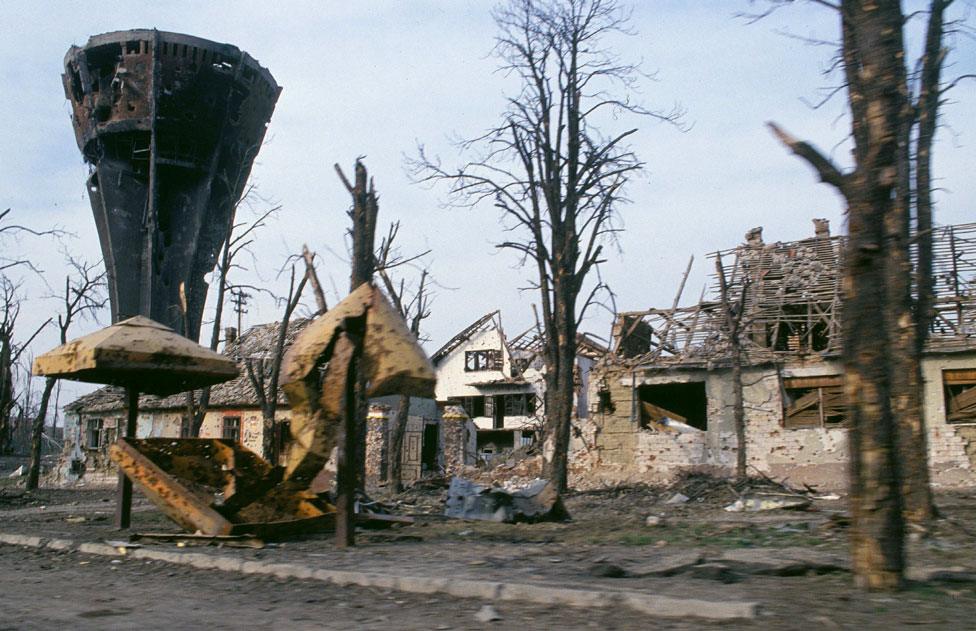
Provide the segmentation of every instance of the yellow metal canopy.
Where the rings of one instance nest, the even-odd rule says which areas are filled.
[[[235,378],[239,371],[232,360],[183,337],[171,329],[146,317],[136,316],[60,346],[36,358],[33,364],[33,374],[40,376],[47,376],[94,383],[118,385],[157,395],[166,395],[219,383]]]

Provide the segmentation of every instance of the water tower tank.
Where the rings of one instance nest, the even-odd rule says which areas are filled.
[[[84,47],[72,47],[66,55],[63,79],[79,148],[91,168],[88,191],[108,275],[113,322],[134,315],[146,315],[197,341],[208,288],[205,278],[214,268],[219,251],[229,234],[235,206],[240,199],[281,89],[269,72],[238,47],[180,34],[149,30],[130,30],[92,36]],[[186,327],[180,307],[180,284],[185,282],[187,307]]]

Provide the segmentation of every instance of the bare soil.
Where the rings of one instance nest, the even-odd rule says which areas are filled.
[[[911,624],[950,629],[972,628],[972,611],[976,611],[976,537],[976,489],[938,494],[941,516],[928,536],[909,543],[909,563],[916,575],[924,569],[930,578],[913,581],[898,595],[858,593],[843,566],[847,555],[845,499],[815,499],[807,511],[724,512],[723,508],[744,493],[765,492],[766,480],[743,487],[708,478],[690,477],[667,489],[641,486],[572,493],[565,498],[572,521],[560,523],[508,524],[449,520],[440,517],[446,489],[432,482],[395,497],[380,498],[399,513],[416,515],[415,525],[360,533],[356,549],[337,551],[326,533],[255,550],[218,550],[246,558],[300,562],[326,568],[497,580],[558,586],[635,590],[682,597],[760,602],[762,615],[755,621],[721,625],[736,628],[900,628]],[[154,586],[132,594],[101,609],[126,608],[128,626],[138,621],[154,628],[156,618],[134,617],[154,595],[165,601],[172,589],[174,599],[212,591],[194,612],[201,621],[222,620],[221,616],[250,611],[263,589],[280,600],[274,620],[288,622],[281,628],[300,628],[306,621],[291,609],[329,611],[336,606],[330,595],[320,602],[304,603],[302,593],[332,594],[337,588],[297,580],[282,585],[273,580],[156,565],[138,566],[139,581]],[[111,491],[70,491],[46,489],[27,495],[4,479],[0,484],[0,531],[94,541],[125,538],[111,527]],[[101,591],[99,572],[119,572],[141,562],[128,559],[121,564],[93,558],[83,566],[79,555],[67,554],[68,561],[29,561],[32,553],[0,546],[0,600],[19,591],[24,580],[39,581],[56,592],[68,591],[83,602]],[[341,601],[369,607],[402,600],[393,620],[402,628],[482,628],[472,617],[482,603],[448,598],[429,598],[352,589]],[[645,628],[650,620],[629,611],[551,609],[507,603],[493,603],[505,619],[495,625],[529,622],[541,628]],[[837,565],[831,569],[802,568],[773,575],[720,559],[743,551],[765,554],[801,552]],[[172,523],[145,502],[137,502],[132,526],[135,532],[178,532]],[[662,575],[638,571],[689,554],[706,561]],[[345,628],[383,623],[382,612],[356,612],[357,618],[341,618]],[[654,621],[661,628],[702,628],[702,621]],[[667,503],[679,492],[690,498],[682,504]],[[661,525],[646,526],[647,516],[661,517]],[[326,615],[317,619],[338,623],[340,619]],[[24,617],[37,612],[25,603]],[[96,625],[106,629],[107,616]]]

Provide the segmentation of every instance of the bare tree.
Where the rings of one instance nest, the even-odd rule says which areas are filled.
[[[257,397],[262,412],[263,426],[263,439],[262,452],[273,465],[278,461],[278,445],[276,429],[276,415],[278,403],[278,388],[280,373],[291,316],[298,305],[307,280],[307,275],[303,275],[296,287],[295,268],[292,264],[288,294],[282,301],[284,308],[271,353],[256,357],[243,358],[249,381]]]
[[[13,430],[12,413],[16,400],[14,385],[15,380],[14,369],[22,355],[36,337],[51,321],[50,317],[36,328],[24,343],[18,343],[15,338],[15,333],[22,306],[22,298],[19,284],[15,283],[5,276],[0,275],[0,455],[9,454],[12,449],[12,436]],[[29,404],[29,395],[24,398],[21,410],[21,417],[25,405]]]
[[[362,349],[362,332],[344,331],[339,341],[350,348],[350,363],[355,377],[348,407],[345,412],[342,432],[337,451],[336,499],[337,514],[336,543],[340,548],[355,545],[355,515],[354,506],[356,489],[365,487],[365,455],[367,402],[366,393],[367,379],[358,364]],[[378,214],[378,201],[375,186],[360,158],[354,165],[354,179],[351,183],[337,163],[334,169],[351,197],[352,204],[348,214],[352,223],[349,234],[352,245],[351,258],[350,293],[361,285],[372,281],[376,263],[374,248],[376,223]]]
[[[50,318],[36,330],[25,344],[18,344],[15,340],[14,333],[21,306],[20,280],[10,276],[16,268],[25,268],[36,275],[42,273],[28,257],[16,254],[16,249],[8,245],[8,240],[28,236],[61,236],[65,233],[59,229],[37,230],[12,221],[12,210],[8,208],[0,212],[0,299],[2,303],[0,307],[0,454],[8,453],[12,447],[11,441],[13,429],[11,415],[15,401],[14,380],[14,368],[21,354],[33,339],[50,322]]]
[[[63,292],[58,298],[61,303],[62,310],[57,317],[61,345],[67,343],[69,328],[74,321],[94,316],[108,303],[108,297],[105,291],[105,270],[100,266],[76,259],[69,254],[65,256],[71,270],[65,277]],[[26,488],[32,490],[38,487],[40,470],[43,432],[51,395],[57,382],[57,378],[47,377],[45,381],[38,408],[31,427],[31,449]]]
[[[748,286],[748,277],[743,278],[739,296],[734,300],[729,294],[729,285],[722,262],[721,255],[717,254],[715,262],[719,285],[723,324],[722,329],[728,340],[732,372],[733,404],[733,415],[737,444],[736,477],[741,480],[747,478],[747,451],[746,428],[742,370],[745,359],[741,336]]]
[[[845,258],[843,341],[845,384],[851,418],[851,492],[853,569],[858,586],[875,589],[900,588],[904,570],[903,471],[899,456],[899,426],[895,398],[906,384],[895,373],[904,368],[891,351],[911,326],[905,326],[902,282],[895,276],[905,273],[901,262],[908,247],[907,203],[903,196],[903,175],[906,165],[908,113],[903,34],[904,19],[898,0],[842,0],[836,8],[841,22],[842,55],[852,127],[854,166],[847,174],[813,146],[792,137],[774,124],[769,125],[778,138],[795,154],[810,163],[823,181],[835,187],[847,201],[850,237]]]
[[[281,207],[276,206],[265,211],[250,223],[235,223],[236,213],[241,203],[249,198],[254,188],[250,187],[235,207],[229,219],[231,225],[229,236],[221,250],[220,259],[215,271],[217,278],[217,293],[209,349],[216,351],[219,345],[222,330],[223,314],[227,293],[235,289],[251,289],[257,291],[262,289],[248,285],[230,283],[230,275],[233,270],[246,270],[236,261],[241,254],[249,252],[248,248],[253,244],[256,231],[265,226],[268,219],[279,211]],[[186,413],[190,423],[190,437],[199,437],[205,416],[209,406],[212,388],[208,386],[199,391],[199,399],[195,391],[188,391],[186,395]],[[187,318],[186,301],[181,292],[183,318]],[[189,323],[185,322],[183,330],[189,330]]]
[[[496,245],[519,253],[522,262],[535,265],[544,328],[545,406],[552,446],[547,448],[546,473],[561,491],[567,486],[567,463],[574,390],[574,370],[578,324],[605,287],[590,274],[602,260],[603,248],[619,229],[615,220],[628,178],[644,165],[626,144],[637,128],[605,134],[599,128],[611,115],[632,114],[672,122],[679,120],[680,111],[656,112],[631,101],[629,95],[641,74],[637,66],[623,62],[604,44],[606,37],[628,33],[629,14],[614,0],[512,0],[492,13],[499,31],[495,50],[503,71],[519,79],[520,91],[511,98],[499,124],[478,137],[462,143],[462,148],[476,156],[455,171],[445,170],[421,150],[412,164],[417,180],[449,182],[456,203],[468,205],[489,201],[501,211],[512,238]]]
[[[387,235],[382,241],[376,257],[377,272],[394,306],[407,323],[412,334],[419,340],[421,323],[430,316],[429,306],[430,302],[429,271],[425,266],[421,270],[415,291],[410,289],[402,277],[398,283],[391,277],[390,270],[416,260],[430,251],[408,258],[397,255],[394,244],[400,226],[399,221],[391,224]],[[390,487],[395,492],[402,490],[402,452],[404,438],[409,417],[410,395],[400,395],[397,411],[389,437],[390,457],[388,470]]]
[[[310,251],[307,245],[303,244],[302,255],[306,268],[306,276],[315,296],[317,309],[315,315],[317,316],[324,315],[328,309],[326,298],[315,268],[314,260],[316,255],[314,252]]]
[[[10,219],[11,208],[0,211],[0,244],[3,243],[4,238],[24,235],[37,236],[52,236],[59,237],[66,234],[63,230],[56,228],[45,230],[37,230],[21,224],[12,223]],[[8,249],[4,248],[0,253],[0,274],[17,267],[26,267],[36,273],[41,272],[29,258],[21,256],[11,256]]]

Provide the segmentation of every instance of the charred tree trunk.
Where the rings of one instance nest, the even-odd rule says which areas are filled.
[[[845,389],[852,426],[849,436],[851,452],[850,504],[853,520],[851,539],[854,577],[858,586],[870,589],[896,589],[901,587],[904,569],[903,458],[917,458],[917,449],[903,449],[912,422],[903,418],[909,411],[913,377],[895,373],[908,369],[902,352],[915,350],[913,320],[905,308],[907,292],[900,275],[906,275],[907,245],[907,207],[904,183],[907,164],[906,121],[907,113],[902,29],[904,21],[898,0],[843,0],[839,7],[842,31],[842,50],[852,124],[855,165],[853,172],[846,175],[810,144],[796,140],[771,123],[774,132],[793,152],[814,167],[824,182],[836,186],[848,202],[849,238],[845,255],[842,335],[845,370]],[[907,349],[891,350],[907,338],[913,342]],[[910,476],[917,473],[918,462],[907,466]]]
[[[30,462],[26,484],[26,490],[34,490],[38,488],[40,472],[43,432],[51,395],[57,381],[55,378],[47,377],[45,383],[37,414],[33,420],[31,429]]]
[[[366,395],[366,379],[357,361],[354,374],[350,381],[353,385],[350,403],[345,413],[337,460],[336,493],[337,520],[336,543],[340,548],[354,545],[355,514],[354,510],[356,489],[365,487],[365,461],[368,402]],[[368,176],[365,166],[358,159],[354,168],[354,183],[350,183],[337,163],[335,169],[351,196],[353,204],[349,215],[352,221],[352,266],[350,278],[350,292],[371,281],[375,267],[374,244],[378,205],[374,187]]]
[[[892,376],[904,367],[889,352],[899,340],[892,339],[893,332],[910,330],[911,319],[904,323],[903,305],[892,301],[901,295],[901,288],[888,289],[895,275],[905,273],[900,264],[907,243],[893,238],[901,229],[903,211],[898,200],[898,184],[903,162],[905,113],[903,19],[898,1],[845,0],[841,7],[845,46],[846,68],[854,125],[856,168],[846,187],[850,235],[846,254],[843,335],[844,340],[845,388],[852,417],[851,444],[851,469],[852,551],[855,582],[868,589],[895,589],[901,586],[904,567],[904,534],[901,463],[899,456],[899,425],[893,403],[904,406],[906,381]]]
[[[10,419],[10,414],[13,404],[12,365],[12,343],[11,336],[4,330],[0,330],[0,455],[6,455],[10,452],[12,429]]]

